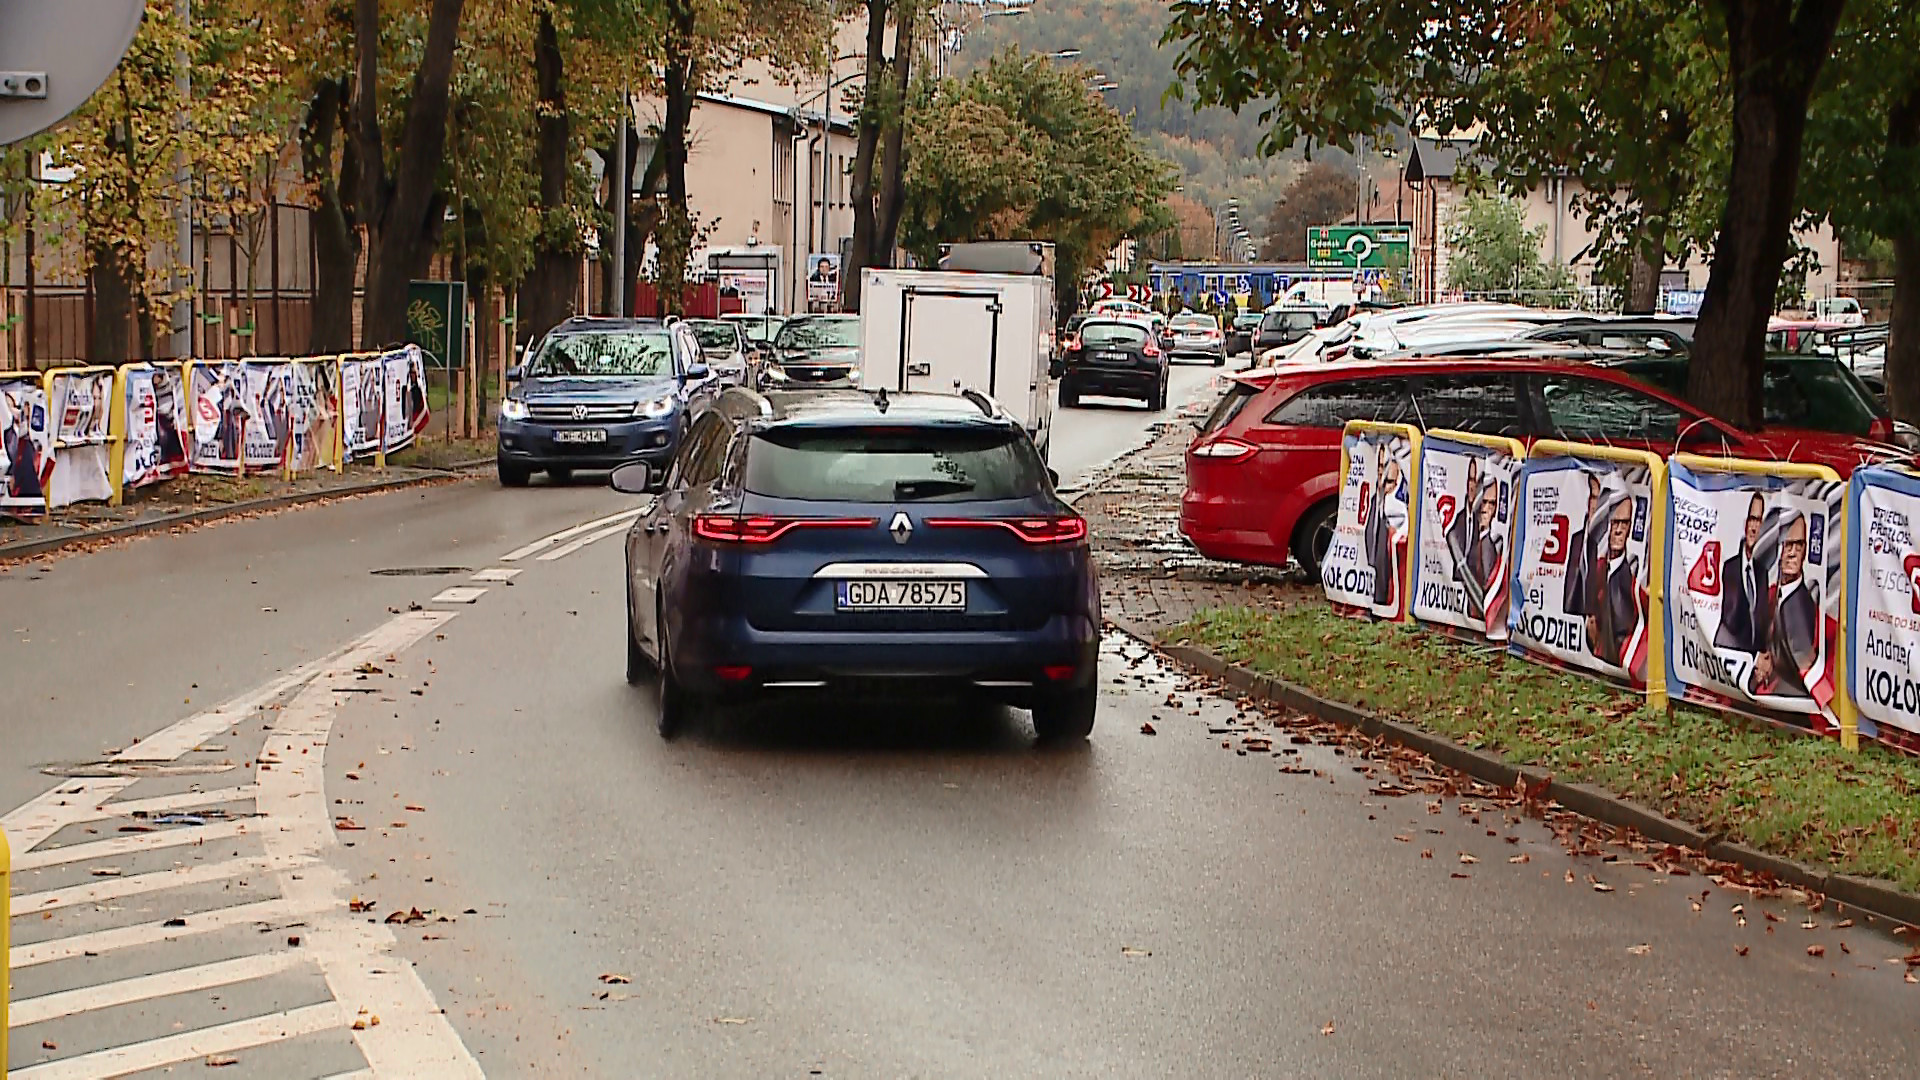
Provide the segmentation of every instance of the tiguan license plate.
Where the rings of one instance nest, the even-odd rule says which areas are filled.
[[[964,610],[966,606],[966,583],[962,581],[847,580],[838,583],[837,608],[841,610]]]
[[[553,436],[555,443],[603,443],[607,441],[607,432],[603,429],[574,429],[556,431]]]

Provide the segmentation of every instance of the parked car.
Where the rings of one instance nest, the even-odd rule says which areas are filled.
[[[1226,333],[1226,348],[1230,355],[1253,351],[1253,339],[1262,320],[1262,313],[1254,312],[1242,312],[1233,316]]]
[[[788,316],[773,314],[732,313],[721,316],[724,320],[738,324],[746,334],[749,351],[758,360],[763,361],[771,357],[773,339],[787,320]]]
[[[1867,321],[1864,310],[1856,297],[1829,297],[1814,300],[1809,308],[1808,317],[1821,322],[1839,326],[1858,327],[1866,325]]]
[[[1202,553],[1214,558],[1283,566],[1291,558],[1316,577],[1332,532],[1337,505],[1341,431],[1348,419],[1376,420],[1513,437],[1525,443],[1549,437],[1643,449],[1666,455],[1678,450],[1825,464],[1848,476],[1857,465],[1899,457],[1898,448],[1845,435],[1778,428],[1744,433],[1622,372],[1583,363],[1491,359],[1477,360],[1346,361],[1291,365],[1236,374],[1188,449],[1179,531]]]
[[[1077,335],[1068,339],[1062,352],[1062,369],[1058,389],[1061,407],[1079,407],[1081,397],[1087,395],[1133,398],[1143,401],[1152,412],[1165,409],[1170,375],[1170,358],[1154,336],[1152,325],[1138,320],[1095,315],[1082,324]]]
[[[739,322],[720,319],[690,319],[686,322],[693,330],[708,364],[717,378],[727,385],[754,385],[756,370],[749,352],[749,345],[743,328]]]
[[[859,353],[860,318],[856,315],[803,315],[789,319],[774,338],[771,359],[762,367],[761,381],[763,388],[841,388],[857,386],[860,378]]]
[[[636,461],[646,467],[654,485],[660,483],[679,442],[691,404],[712,393],[714,379],[691,327],[652,319],[579,318],[567,319],[543,338],[524,365],[507,370],[509,388],[501,400],[497,437],[497,474],[503,486],[525,486],[534,470],[544,469],[554,480],[566,480],[576,470],[610,469]]]
[[[1172,336],[1171,346],[1168,350],[1170,358],[1195,357],[1206,360],[1214,366],[1224,366],[1227,353],[1225,336],[1214,316],[1195,312],[1185,312],[1173,317],[1169,322],[1169,329]]]
[[[627,678],[657,685],[659,734],[671,738],[718,703],[814,692],[836,701],[848,695],[890,697],[905,703],[904,721],[925,701],[984,696],[1029,709],[1042,741],[1084,740],[1096,720],[1101,612],[1084,519],[1063,502],[1024,429],[985,396],[837,391],[762,395],[732,389],[696,419],[669,472],[666,489],[627,534]],[[613,482],[622,491],[643,491],[648,477],[621,470]]]
[[[1897,424],[1876,394],[1837,357],[1815,354],[1777,354],[1768,357],[1763,386],[1763,419],[1768,428],[1795,429],[1856,436],[1920,450],[1920,432],[1905,424]],[[1677,397],[1684,396],[1688,375],[1687,357],[1639,356],[1601,361],[1609,366],[1655,386]]]
[[[1253,348],[1256,353],[1260,353],[1294,343],[1311,334],[1319,326],[1319,317],[1314,309],[1303,307],[1269,308],[1263,315],[1253,340]]]
[[[1101,315],[1142,315],[1155,314],[1153,309],[1146,305],[1138,302],[1119,298],[1107,298],[1096,302],[1092,307],[1092,314]]]
[[[1695,323],[1694,319],[1672,318],[1635,318],[1603,319],[1582,318],[1540,327],[1521,336],[1533,340],[1577,343],[1606,349],[1629,349],[1643,352],[1662,353],[1684,356],[1690,352]]]

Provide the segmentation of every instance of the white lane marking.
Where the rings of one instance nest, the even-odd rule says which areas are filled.
[[[570,528],[532,542],[501,557],[500,562],[514,562],[554,545],[591,531],[619,522],[631,522],[647,510],[647,505],[643,506],[577,525]]]
[[[255,857],[109,879],[71,887],[13,896],[11,916],[18,919],[79,904],[95,903],[158,891],[262,874],[284,869],[298,869],[312,859],[282,859]]]
[[[599,540],[627,531],[631,522],[617,524],[603,530],[573,541],[555,550],[538,556],[538,561],[546,562],[553,561],[566,557]]]
[[[200,1057],[233,1052],[349,1025],[355,1017],[352,1009],[335,1000],[249,1019],[10,1071],[8,1080],[99,1080],[174,1064]]]
[[[464,586],[455,586],[447,588],[432,598],[431,602],[436,603],[465,604],[473,604],[488,591],[486,587]]]
[[[350,655],[295,696],[276,717],[262,756],[281,759],[282,767],[260,773],[257,806],[271,826],[261,833],[269,857],[303,864],[302,873],[281,875],[280,886],[286,899],[317,909],[304,934],[306,955],[318,963],[335,998],[379,1016],[382,1022],[352,1034],[375,1075],[395,1077],[483,1077],[483,1072],[433,998],[411,962],[395,952],[397,942],[389,926],[350,914],[347,903],[350,885],[344,872],[328,861],[340,843],[333,829],[324,787],[325,750],[339,705],[332,682],[351,679],[354,655]],[[455,615],[442,612],[422,612],[392,620],[368,646],[370,655],[402,649]]]
[[[183,917],[184,926],[170,926],[165,919],[118,927],[30,944],[13,946],[9,951],[8,962],[16,970],[40,964],[179,939],[237,926],[299,919],[318,909],[283,899],[274,899],[191,913]]]
[[[80,820],[97,820],[96,816],[83,812],[76,818],[76,808],[87,807],[111,798],[138,781],[131,777],[109,777],[63,783],[20,806],[0,819],[0,830],[6,833],[17,858],[68,825]]]
[[[256,786],[250,783],[230,787],[118,802],[103,801],[91,811],[97,815],[81,819],[69,819],[70,824],[82,820],[101,820],[114,817],[145,815],[154,816],[180,812],[232,802],[252,801],[256,793]]]
[[[350,1072],[335,1074],[321,1080],[374,1080],[376,1074],[370,1069],[363,1069]]]
[[[211,823],[203,826],[170,827],[162,831],[129,835],[32,851],[14,860],[14,873],[96,859],[112,858],[171,847],[191,846],[247,835],[250,823],[244,819]]]
[[[477,582],[502,583],[510,581],[523,571],[517,568],[496,568],[484,569],[472,575],[471,580]]]
[[[250,714],[311,680],[316,674],[353,647],[351,642],[330,654],[308,662],[261,686],[212,709],[175,723],[126,749],[112,760],[120,761],[174,760],[198,747],[208,739],[244,719]]]
[[[297,951],[285,950],[263,953],[12,1001],[9,1018],[12,1027],[21,1027],[83,1012],[219,987],[274,975],[307,963]]]

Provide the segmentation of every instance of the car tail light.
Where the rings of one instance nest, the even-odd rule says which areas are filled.
[[[1234,438],[1221,438],[1192,447],[1190,452],[1193,456],[1227,462],[1240,461],[1256,453],[1258,447]]]
[[[1043,668],[1043,673],[1048,680],[1056,682],[1062,682],[1072,680],[1078,671],[1075,665],[1048,665]]]
[[[1078,335],[1074,335],[1066,340],[1065,347],[1068,351],[1079,351],[1083,348],[1081,339]]]
[[[1071,545],[1085,542],[1089,529],[1085,519],[1076,515],[1022,518],[929,518],[924,524],[934,527],[1006,529],[1030,545]]]
[[[760,516],[696,515],[693,521],[693,532],[696,538],[712,543],[747,545],[771,544],[795,529],[808,528],[844,529],[874,527],[878,519],[866,518],[835,518],[831,519]]]
[[[715,677],[722,681],[729,682],[744,682],[752,676],[752,667],[745,665],[716,665],[712,670]]]
[[[1151,357],[1157,357],[1161,355],[1161,351],[1154,343],[1150,342],[1144,346],[1143,351],[1144,355]]]
[[[1890,417],[1876,417],[1871,423],[1867,434],[1868,438],[1878,441],[1887,442],[1893,442],[1896,434],[1893,422]]]

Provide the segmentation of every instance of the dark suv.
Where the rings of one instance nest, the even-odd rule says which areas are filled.
[[[834,390],[766,394],[729,389],[695,420],[657,500],[627,534],[627,674],[630,682],[657,681],[659,732],[670,738],[717,701],[813,692],[919,701],[978,695],[1030,709],[1042,740],[1082,740],[1095,720],[1101,614],[1085,521],[1056,495],[1052,478],[1022,426],[986,397]],[[620,491],[639,492],[647,477],[623,468],[612,479]]]
[[[533,470],[544,469],[556,480],[565,480],[577,469],[610,469],[634,462],[645,464],[658,484],[680,441],[690,403],[708,394],[714,381],[696,338],[686,325],[650,319],[606,319],[581,317],[568,320],[548,333],[524,365],[507,370],[509,388],[500,405],[496,465],[503,486],[525,486]]]

